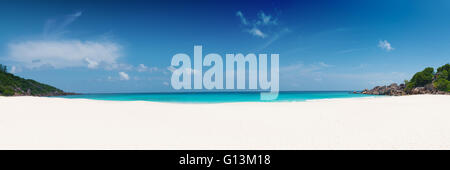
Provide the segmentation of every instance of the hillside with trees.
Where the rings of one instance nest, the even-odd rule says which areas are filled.
[[[26,79],[19,77],[7,72],[7,66],[0,64],[0,96],[54,96],[65,95],[70,94],[63,91],[52,86],[40,83],[36,81],[30,79]]]
[[[378,86],[370,90],[366,89],[360,93],[366,94],[383,95],[395,95],[420,94],[450,94],[450,64],[446,64],[436,69],[435,73],[434,68],[430,67],[425,68],[423,71],[415,73],[410,80],[405,80],[404,84],[397,85],[396,83],[392,84],[388,86]]]

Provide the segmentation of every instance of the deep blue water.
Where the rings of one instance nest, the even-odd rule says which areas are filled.
[[[285,102],[296,101],[304,101],[314,99],[348,98],[361,97],[368,97],[372,95],[354,94],[348,91],[303,91],[301,92],[280,92],[277,99],[273,100],[260,100],[260,92],[212,92],[190,93],[127,93],[105,94],[84,94],[80,95],[58,96],[64,98],[76,98],[89,99],[102,100],[125,101],[144,101],[167,102],[196,103],[212,103],[235,102],[277,102],[281,101]]]

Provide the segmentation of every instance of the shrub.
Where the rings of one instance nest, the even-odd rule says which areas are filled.
[[[432,82],[433,80],[434,74],[434,70],[432,67],[428,67],[423,70],[424,71],[418,72],[416,73],[409,82],[407,82],[406,86],[406,90],[408,91],[415,87],[422,87]]]
[[[450,92],[450,81],[449,81],[445,79],[438,79],[434,84],[434,85],[437,89],[441,91],[445,91]]]
[[[450,91],[450,74],[449,76],[450,68],[450,64],[445,64],[447,65],[442,66],[437,69],[436,78],[435,83],[434,81],[434,85],[438,90],[445,91]]]
[[[450,64],[445,64],[445,65],[438,68],[437,71],[437,72],[441,72],[445,70],[450,71]]]
[[[0,94],[4,96],[11,96],[15,94],[14,90],[10,87],[8,87],[0,86]]]
[[[436,76],[437,74],[437,79],[438,79],[442,78],[450,81],[450,64],[447,64],[443,66],[438,68],[437,71]]]
[[[414,83],[412,82],[407,82],[409,83],[405,84],[406,86],[405,87],[405,91],[409,92],[410,91],[415,87],[416,87]]]

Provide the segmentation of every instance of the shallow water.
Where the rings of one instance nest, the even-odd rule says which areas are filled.
[[[143,101],[166,102],[196,103],[215,103],[238,102],[282,102],[303,101],[317,99],[349,98],[362,97],[368,97],[373,95],[355,94],[349,91],[298,91],[294,92],[280,92],[277,99],[273,100],[261,100],[259,92],[211,92],[189,93],[131,93],[89,94],[62,96],[57,96],[64,98],[76,98],[89,99],[102,100],[125,101]]]

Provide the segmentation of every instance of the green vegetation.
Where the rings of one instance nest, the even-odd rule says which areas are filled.
[[[415,74],[410,81],[405,80],[405,84],[406,86],[405,90],[410,92],[413,88],[418,87],[423,87],[428,84],[433,83],[434,87],[441,91],[445,91],[450,92],[450,78],[449,74],[450,70],[450,64],[447,64],[443,66],[438,68],[436,73],[434,73],[434,69],[432,67],[428,67],[426,68],[422,71]]]
[[[65,93],[61,90],[56,88],[45,84],[40,83],[30,79],[24,79],[7,72],[7,67],[1,64],[0,65],[0,96],[24,95],[43,96],[57,95],[61,95]]]
[[[413,89],[415,87],[422,87],[429,83],[431,83],[433,80],[434,74],[434,70],[432,67],[428,67],[423,70],[424,71],[418,72],[416,73],[409,82],[407,82],[406,86],[406,90],[408,91]]]
[[[1,64],[0,65],[0,72],[7,72],[7,67]]]
[[[437,71],[436,76],[436,80],[433,84],[438,90],[450,92],[450,64],[447,64],[443,66],[438,68]]]

